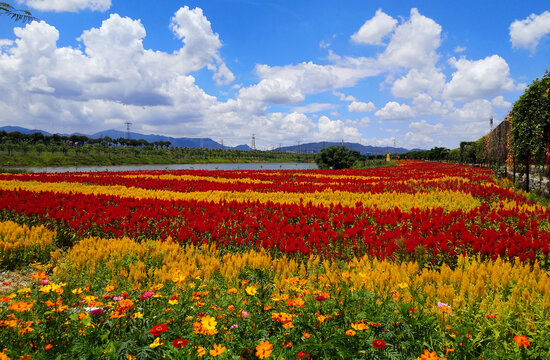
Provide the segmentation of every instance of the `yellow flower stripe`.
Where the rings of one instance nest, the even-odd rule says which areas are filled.
[[[194,246],[189,244],[183,247],[169,239],[165,242],[155,241],[136,242],[131,239],[110,239],[86,238],[67,252],[66,263],[59,268],[58,275],[70,276],[71,272],[80,273],[84,271],[93,276],[96,268],[110,273],[114,281],[127,281],[137,290],[149,284],[170,281],[183,285],[198,278],[209,280],[214,273],[219,273],[230,283],[237,284],[239,272],[247,267],[266,270],[274,275],[273,281],[282,292],[294,287],[299,281],[286,281],[295,275],[305,280],[299,283],[310,290],[337,287],[345,283],[353,289],[363,288],[387,296],[392,296],[406,302],[414,302],[416,298],[410,292],[419,292],[426,297],[426,302],[435,304],[439,301],[445,302],[453,308],[462,308],[477,304],[488,313],[500,313],[522,311],[536,305],[542,307],[544,311],[550,311],[550,275],[535,265],[508,262],[500,259],[493,261],[460,258],[458,265],[454,270],[444,264],[440,270],[420,268],[416,262],[398,263],[364,257],[350,261],[343,268],[341,263],[323,261],[313,255],[302,262],[285,257],[274,257],[263,249],[237,253],[223,253],[213,245]],[[148,257],[156,261],[147,261]]]
[[[441,207],[446,211],[461,209],[466,211],[480,206],[480,201],[468,194],[451,191],[436,191],[412,194],[394,192],[377,194],[363,193],[355,193],[327,190],[322,192],[308,193],[291,193],[279,192],[263,193],[250,191],[242,192],[216,191],[182,193],[173,191],[159,190],[151,190],[134,187],[128,187],[116,185],[106,186],[78,183],[59,182],[53,183],[36,182],[32,181],[24,182],[16,180],[0,181],[0,189],[7,190],[15,190],[19,189],[37,192],[44,191],[50,191],[60,193],[76,193],[100,195],[110,195],[142,199],[147,198],[166,200],[190,200],[219,202],[223,200],[230,201],[255,201],[294,204],[310,202],[314,205],[321,205],[340,204],[344,206],[354,206],[359,201],[365,206],[371,207],[376,206],[380,209],[392,209],[397,207],[403,210],[414,208],[424,209]]]
[[[190,181],[198,181],[203,180],[212,182],[223,183],[241,183],[268,184],[272,184],[274,181],[266,181],[254,179],[246,178],[228,178],[209,176],[182,175],[165,174],[161,175],[143,174],[136,174],[134,175],[125,175],[119,176],[125,178],[143,178],[152,179],[167,180]]]
[[[26,225],[20,225],[11,221],[6,221],[4,222],[0,222],[0,260],[2,260],[2,253],[8,253],[22,248],[39,247],[45,248],[53,245],[54,237],[56,236],[56,232],[47,230],[43,225],[39,226],[33,226],[30,228]]]

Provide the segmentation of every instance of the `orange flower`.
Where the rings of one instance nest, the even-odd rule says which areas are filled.
[[[273,350],[273,345],[268,341],[260,341],[260,343],[256,348],[256,356],[261,359],[264,359],[270,356]]]
[[[34,279],[45,279],[49,277],[46,273],[42,271],[38,271],[38,272],[30,274],[30,277]]]
[[[351,323],[351,326],[353,329],[358,331],[370,329],[369,328],[368,324],[367,326],[362,320],[361,322]]]
[[[526,347],[530,346],[530,343],[526,335],[517,335],[513,338],[519,347]]]
[[[311,333],[304,332],[303,335],[306,339],[309,339],[311,335],[309,334]]]
[[[51,349],[53,346],[52,344],[48,344],[44,346],[44,348],[46,351]]]
[[[446,358],[441,358],[437,355],[435,351],[431,352],[429,352],[426,348],[424,352],[420,357],[419,357],[414,360],[446,360]]]
[[[213,348],[214,349],[209,350],[209,354],[214,357],[215,357],[222,354],[226,351],[226,347],[214,343]]]
[[[198,346],[197,349],[197,355],[198,357],[202,357],[206,352],[205,348],[204,348],[200,346]]]
[[[348,336],[355,336],[356,334],[356,332],[355,331],[350,329],[351,330],[348,330],[344,333]]]
[[[228,290],[228,294],[232,294],[237,293],[237,289],[235,288],[231,288],[229,289]]]
[[[11,304],[10,303],[9,309],[13,311],[20,312],[26,311],[33,307],[34,302],[26,302],[22,301],[20,302],[15,302]]]

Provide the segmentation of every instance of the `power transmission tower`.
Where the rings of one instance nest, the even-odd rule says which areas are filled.
[[[126,139],[130,139],[130,128],[132,124],[131,122],[127,121],[125,122],[126,128]]]
[[[252,141],[251,146],[252,150],[256,150],[256,143],[255,134],[252,134]]]

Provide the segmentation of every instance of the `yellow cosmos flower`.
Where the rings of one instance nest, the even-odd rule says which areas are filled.
[[[141,312],[137,312],[133,314],[132,317],[138,319],[143,317],[143,314]]]
[[[44,294],[47,294],[51,292],[52,288],[51,284],[47,285],[46,285],[39,288],[39,291]]]
[[[201,324],[203,329],[208,330],[215,330],[217,323],[217,322],[214,317],[212,317],[208,315],[205,315],[201,320]]]
[[[253,296],[257,294],[257,288],[254,286],[247,286],[245,290],[248,295]]]
[[[154,348],[158,347],[159,346],[164,345],[165,344],[161,342],[159,337],[157,337],[152,344],[149,345],[149,347]]]

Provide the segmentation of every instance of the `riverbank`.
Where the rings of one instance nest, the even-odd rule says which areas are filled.
[[[259,151],[191,148],[139,148],[80,146],[66,149],[60,152],[42,152],[32,151],[22,152],[6,151],[0,152],[0,167],[7,169],[35,167],[74,166],[105,166],[128,165],[177,164],[233,163],[314,163],[314,154]]]

